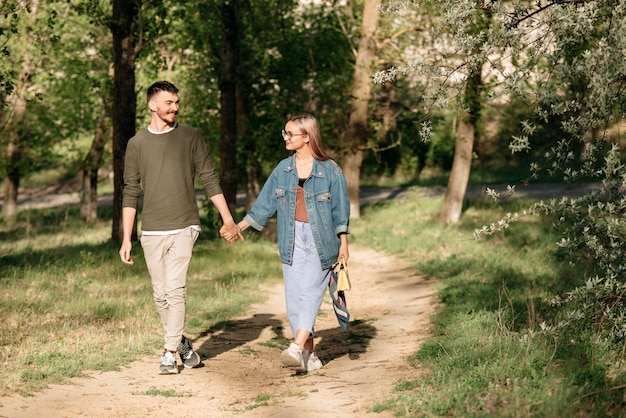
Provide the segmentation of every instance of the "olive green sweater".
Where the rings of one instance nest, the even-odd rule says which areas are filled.
[[[182,229],[200,223],[194,185],[194,178],[197,171],[201,183],[209,197],[222,193],[219,182],[204,139],[196,129],[182,125],[178,126],[168,133],[154,134],[147,130],[142,130],[129,140],[125,156],[123,201],[121,206],[137,208],[139,197],[143,188],[142,231],[164,231]]]

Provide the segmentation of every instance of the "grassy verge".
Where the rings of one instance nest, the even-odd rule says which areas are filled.
[[[504,233],[478,242],[473,239],[474,229],[498,219],[505,211],[516,212],[525,206],[524,202],[510,202],[505,208],[478,201],[468,205],[459,224],[443,226],[436,221],[442,198],[425,198],[415,194],[412,198],[365,207],[361,219],[353,221],[351,242],[376,248],[412,260],[415,270],[437,281],[442,307],[433,318],[435,334],[408,360],[415,368],[415,378],[397,385],[394,398],[375,406],[375,411],[389,410],[397,416],[493,416],[504,417],[619,416],[626,401],[623,353],[604,343],[601,335],[582,335],[574,342],[543,338],[537,327],[552,316],[551,296],[576,286],[582,264],[570,268],[555,248],[550,218],[525,218]],[[87,227],[78,220],[77,208],[60,208],[20,212],[18,222],[0,227],[0,361],[4,368],[0,378],[0,394],[31,394],[51,383],[62,382],[87,370],[113,370],[146,354],[156,354],[163,341],[139,244],[134,247],[135,266],[129,268],[118,261],[118,246],[109,243],[110,221]],[[274,244],[250,233],[248,239],[257,239],[256,245],[231,245],[208,239],[210,232],[205,231],[198,242],[190,270],[187,331],[192,336],[223,325],[258,299],[264,283],[280,281],[281,274]]]
[[[78,208],[57,208],[19,212],[19,221],[9,227],[5,222],[0,230],[0,362],[4,369],[0,376],[0,395],[15,393],[29,395],[53,383],[63,382],[70,378],[83,375],[85,370],[112,370],[148,354],[155,354],[162,345],[161,328],[151,295],[151,288],[140,245],[136,244],[133,249],[135,264],[132,268],[119,262],[118,245],[110,243],[110,220],[87,227],[78,218]],[[263,283],[280,281],[281,275],[275,244],[259,239],[258,245],[232,246],[220,240],[207,240],[208,231],[197,243],[188,278],[188,311],[186,332],[195,335],[224,323],[228,319],[243,313],[250,303],[258,301],[262,294],[258,291]]]
[[[375,411],[390,410],[397,416],[487,416],[510,417],[618,416],[624,411],[626,370],[621,347],[611,347],[604,343],[601,335],[579,335],[575,342],[543,336],[539,331],[541,323],[552,318],[551,296],[575,287],[584,265],[569,266],[556,249],[557,237],[551,232],[551,219],[534,217],[525,218],[504,233],[477,242],[472,237],[474,229],[498,219],[505,213],[520,211],[528,202],[511,202],[502,207],[484,202],[474,202],[467,207],[459,224],[443,226],[436,220],[443,199],[427,199],[416,195],[408,200],[388,202],[363,209],[362,218],[353,224],[353,241],[410,259],[418,272],[437,280],[440,300],[445,304],[433,318],[436,333],[409,360],[416,368],[415,379],[397,385],[394,399],[376,406]]]

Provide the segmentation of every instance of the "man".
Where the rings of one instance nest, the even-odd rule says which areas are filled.
[[[219,212],[224,223],[219,233],[231,242],[237,239],[238,229],[229,210],[208,152],[205,140],[197,130],[177,123],[176,118],[179,106],[178,90],[171,82],[159,81],[149,87],[147,93],[148,106],[151,111],[151,120],[147,129],[139,131],[128,143],[125,159],[123,200],[122,207],[123,239],[119,253],[122,261],[130,266],[134,263],[131,257],[131,237],[139,198],[143,188],[143,199],[141,243],[153,288],[153,296],[164,330],[164,352],[161,358],[160,374],[173,374],[179,372],[176,360],[177,351],[184,366],[192,369],[200,364],[200,357],[194,351],[190,341],[183,334],[186,305],[186,277],[193,249],[200,230],[200,222],[194,186],[194,180],[196,171],[204,189]]]

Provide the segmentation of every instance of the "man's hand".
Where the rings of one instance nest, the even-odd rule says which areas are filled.
[[[135,264],[131,257],[131,253],[132,245],[130,242],[123,242],[119,251],[120,257],[123,263],[130,265],[131,265]]]
[[[234,223],[230,225],[223,225],[220,229],[220,236],[230,243],[236,242],[238,238],[244,239],[243,235],[238,225]]]

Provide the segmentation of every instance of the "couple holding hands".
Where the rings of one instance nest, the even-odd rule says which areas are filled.
[[[165,345],[160,367],[160,374],[179,373],[175,357],[178,352],[184,367],[192,368],[200,364],[200,358],[184,334],[186,274],[194,245],[200,231],[193,179],[197,171],[202,185],[221,215],[223,223],[219,234],[230,243],[244,237],[242,232],[251,227],[259,231],[277,214],[279,256],[282,264],[287,315],[294,338],[289,347],[281,353],[281,366],[300,371],[315,371],[323,366],[314,351],[314,324],[334,267],[342,257],[345,263],[349,259],[348,242],[350,208],[345,177],[341,169],[323,149],[318,122],[312,115],[304,114],[290,118],[282,131],[282,138],[290,156],[279,162],[265,183],[252,208],[239,223],[235,223],[222,193],[204,140],[197,130],[177,123],[178,89],[166,80],[151,85],[147,94],[148,105],[152,113],[150,125],[132,138],[128,143],[125,160],[123,203],[123,241],[119,252],[122,262],[131,265],[131,234],[142,187],[144,196],[141,243],[153,286],[154,298],[165,333]]]

